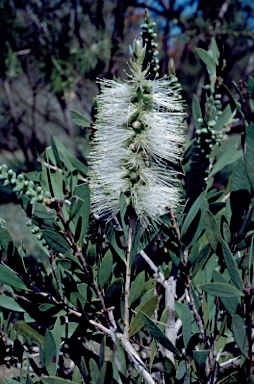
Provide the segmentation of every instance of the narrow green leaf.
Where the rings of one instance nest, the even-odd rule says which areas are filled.
[[[138,251],[139,252],[144,249],[145,249],[148,244],[150,244],[155,237],[161,229],[160,226],[153,220],[152,219],[148,226],[142,234],[140,238],[140,241]]]
[[[72,383],[82,384],[82,377],[79,369],[77,365],[74,368],[72,378]]]
[[[126,244],[128,243],[129,225],[129,219],[127,215],[126,216],[127,206],[127,200],[125,194],[122,192],[120,195],[120,212],[122,228],[124,233]]]
[[[230,243],[231,239],[231,232],[229,227],[226,221],[227,220],[223,221],[222,229],[223,235],[223,239],[224,239],[226,243]]]
[[[47,167],[46,169],[47,179],[49,187],[50,194],[56,198],[61,201],[64,200],[63,183],[64,180],[62,172],[58,169],[57,169],[53,171]],[[47,157],[47,162],[49,162],[49,160]]]
[[[25,338],[25,340],[29,340],[30,343],[41,343],[39,344],[43,346],[44,344],[44,337],[23,321],[19,321],[14,325],[14,329],[17,329],[17,333],[21,336]]]
[[[110,307],[115,305],[119,305],[120,298],[122,293],[123,281],[123,279],[122,278],[118,278],[109,286],[105,294],[105,303],[107,307]]]
[[[76,219],[75,223],[77,224],[77,219],[78,221],[81,217],[81,226],[79,236],[77,241],[78,241],[80,247],[82,247],[83,241],[87,231],[89,223],[90,209],[90,194],[89,187],[87,183],[82,183],[75,187],[74,194],[74,196],[80,200],[78,201],[82,201],[82,205],[80,205],[80,209],[77,213]]]
[[[241,158],[243,154],[242,150],[236,150],[235,146],[231,145],[223,152],[215,163],[213,167],[211,173],[210,171],[210,176],[212,176],[219,172],[228,165],[233,164],[233,163]]]
[[[96,384],[105,384],[105,379],[107,367],[107,363],[105,360],[99,372],[98,378],[97,379]]]
[[[232,177],[230,189],[230,192],[237,192],[241,190],[245,190],[249,192],[250,194],[251,190],[251,187],[248,176],[247,174],[245,165],[242,158],[240,158],[235,167]]]
[[[152,316],[158,304],[158,296],[154,295],[145,302],[139,309],[136,315],[131,319],[129,337],[130,337],[137,333],[144,325],[143,313],[144,313],[148,316]]]
[[[136,221],[135,226],[133,233],[132,246],[131,245],[130,262],[130,266],[131,268],[134,262],[135,262],[136,256],[138,253],[138,251],[140,243],[140,234],[141,230],[140,229],[140,225],[139,221]]]
[[[187,366],[186,361],[182,360],[180,363],[176,373],[176,379],[179,380],[183,379],[187,372]]]
[[[193,356],[196,366],[197,369],[200,369],[205,366],[206,361],[209,354],[209,350],[197,350],[193,351]]]
[[[57,368],[56,364],[53,360],[55,359],[56,355],[56,346],[52,331],[48,330],[47,330],[45,335],[43,353],[43,362],[49,374],[50,375],[54,376],[56,374]]]
[[[196,95],[193,95],[192,102],[192,114],[194,122],[194,123],[196,130],[199,130],[200,128],[199,119],[202,118],[202,113],[199,101]]]
[[[113,256],[111,251],[109,249],[104,256],[100,265],[98,273],[98,279],[99,285],[102,289],[103,288],[105,284],[109,282],[110,277],[112,273],[113,261]]]
[[[7,267],[3,265],[0,265],[0,283],[3,284],[8,285],[14,288],[24,290],[28,290],[28,289],[22,280],[11,270]]]
[[[62,142],[55,137],[52,136],[51,141],[51,147],[47,148],[48,149],[46,151],[49,157],[51,154],[51,149],[52,148],[52,150],[55,157],[56,151],[61,162],[58,164],[61,169],[64,168],[68,170],[70,172],[75,170],[75,169],[72,163],[71,158],[70,151],[64,146]]]
[[[220,131],[223,127],[227,125],[232,117],[232,112],[230,104],[228,104],[226,108],[222,111],[222,114],[221,114],[216,122],[216,124],[213,129],[217,131]]]
[[[68,253],[72,253],[72,249],[70,245],[65,238],[56,232],[54,232],[52,231],[47,229],[42,231],[43,236],[46,242],[50,247],[51,248],[56,251],[63,254]]]
[[[135,279],[131,284],[130,292],[129,297],[129,305],[130,305],[142,295],[143,290],[143,286],[145,282],[145,272],[143,271],[137,275]]]
[[[72,110],[70,111],[73,122],[78,125],[84,127],[90,127],[90,123],[89,119],[79,112],[74,110]]]
[[[55,304],[44,303],[46,304],[42,304],[39,306],[39,310],[42,312],[45,312],[55,307]]]
[[[244,289],[243,288],[243,283],[241,275],[236,262],[228,246],[224,240],[221,241],[222,247],[223,255],[225,262],[227,266],[228,271],[236,287],[240,290]]]
[[[248,343],[244,319],[238,315],[234,315],[232,318],[232,329],[235,339],[236,343],[240,350],[242,354],[248,357]]]
[[[89,363],[89,371],[92,381],[93,384],[96,384],[98,381],[99,372],[99,368],[98,368],[97,364],[93,358],[90,358]]]
[[[244,296],[243,292],[239,290],[233,286],[229,284],[221,283],[209,283],[205,284],[202,284],[198,286],[206,292],[216,297],[222,298],[233,297],[237,297]]]
[[[208,257],[211,249],[210,244],[206,244],[204,247],[204,248],[201,249],[196,258],[194,266],[192,273],[192,278],[195,276],[204,265],[205,264]]]
[[[39,219],[43,219],[43,220],[47,219],[51,220],[56,218],[56,216],[53,210],[50,209],[43,204],[39,203],[34,203],[33,206],[33,216],[34,216]]]
[[[82,297],[86,300],[87,300],[87,295],[88,285],[84,283],[79,284],[77,285],[78,291]]]
[[[190,339],[192,334],[191,330],[192,318],[192,314],[189,308],[187,301],[185,301],[183,306],[182,321],[182,329],[184,345],[185,349],[187,349],[188,345]]]
[[[195,52],[197,53],[199,57],[205,64],[211,75],[215,75],[216,73],[216,64],[214,60],[208,52],[203,49],[199,48],[195,48]]]
[[[234,315],[236,313],[238,305],[240,305],[240,301],[239,297],[228,297],[226,298],[220,297],[220,299],[226,310],[227,310],[230,315]],[[223,275],[218,272],[219,271],[214,270],[213,273],[213,279],[215,283],[221,283],[228,284],[228,282],[224,277]]]
[[[109,224],[107,231],[106,236],[108,240],[116,252],[125,263],[126,261],[126,256],[124,250],[120,247],[119,246],[117,242],[116,236],[116,232],[113,224],[112,221]]]
[[[180,352],[172,343],[167,337],[160,329],[147,315],[143,313],[143,318],[146,326],[148,330],[151,334],[154,339],[158,341],[161,345],[170,351],[179,356],[181,356],[181,354]]]
[[[54,363],[56,367],[57,368],[59,360],[61,345],[61,336],[64,328],[65,327],[61,325],[61,322],[60,317],[58,317],[51,332],[53,336],[56,348],[56,355]]]
[[[89,241],[86,254],[86,260],[89,265],[92,266],[95,264],[97,257],[96,246]]]
[[[4,227],[4,224],[1,219],[0,222],[0,245],[7,257],[11,257],[14,255],[15,251],[15,246],[12,237],[8,228]]]
[[[216,253],[217,247],[221,239],[221,237],[216,221],[214,217],[210,211],[207,211],[204,219],[205,223],[206,235],[211,246],[214,252]]]
[[[254,140],[254,123],[251,123],[250,125],[246,127],[245,147],[245,165],[248,178],[253,189],[254,189]]]
[[[190,209],[183,223],[183,225],[181,231],[181,236],[183,237],[189,228],[191,224],[198,212],[200,208],[204,201],[204,197],[206,193],[206,191],[205,191],[200,194],[200,195],[195,201],[191,208]]]
[[[214,37],[212,37],[211,42],[211,49],[212,55],[217,66],[219,64],[219,60],[220,54],[216,41]]]
[[[8,309],[15,312],[25,312],[25,310],[17,303],[13,297],[1,295],[0,298],[0,307]]]
[[[72,195],[70,209],[69,214],[69,218],[70,222],[72,220],[79,214],[83,204],[83,199],[80,198],[74,195],[73,197]]]

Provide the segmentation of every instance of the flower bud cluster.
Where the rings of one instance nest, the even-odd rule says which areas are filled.
[[[156,41],[155,40],[157,36],[158,35],[154,32],[154,28],[156,24],[155,22],[151,22],[149,13],[146,10],[145,19],[145,23],[141,25],[142,30],[141,34],[143,42],[143,44],[146,48],[146,54],[145,59],[143,65],[143,70],[148,69],[147,79],[154,79],[158,77],[159,65],[159,61],[157,57],[158,53],[157,49],[158,45]]]
[[[222,106],[220,100],[222,95],[218,94],[207,96],[205,108],[205,119],[201,118],[198,119],[199,126],[196,130],[193,146],[193,151],[191,159],[191,168],[186,178],[186,182],[187,198],[195,200],[198,196],[206,187],[206,182],[211,166],[211,155],[214,149],[215,145],[219,145],[225,136],[223,130],[216,130],[216,123],[222,112],[221,111]]]
[[[16,174],[13,170],[8,168],[5,164],[0,166],[0,180],[4,180],[4,186],[10,185],[14,191],[27,196],[31,199],[31,203],[39,202],[43,203],[49,198],[50,194],[42,189],[41,186],[36,186],[34,182],[27,180],[23,174],[16,175]]]
[[[109,220],[120,212],[119,200],[121,192],[124,192],[129,202],[134,209],[142,225],[146,227],[151,219],[159,221],[160,216],[168,212],[169,207],[173,209],[179,202],[179,195],[174,168],[168,164],[175,164],[181,157],[184,138],[184,114],[179,93],[179,85],[168,77],[158,80],[148,80],[146,77],[149,69],[143,70],[144,55],[145,51],[141,40],[134,42],[132,49],[133,58],[130,63],[131,74],[128,81],[123,82],[107,80],[101,80],[102,91],[98,98],[98,113],[95,125],[96,130],[93,148],[90,155],[91,209],[96,216]]]

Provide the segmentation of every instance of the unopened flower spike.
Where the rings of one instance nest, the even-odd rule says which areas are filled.
[[[167,214],[169,209],[174,209],[179,203],[179,192],[178,183],[173,165],[177,163],[181,158],[184,141],[184,113],[179,93],[180,88],[176,83],[175,78],[165,77],[161,79],[151,80],[146,78],[147,70],[142,68],[145,52],[142,40],[134,41],[131,51],[132,57],[130,64],[131,73],[127,81],[100,80],[102,90],[98,98],[98,112],[95,124],[96,131],[92,150],[90,156],[90,165],[91,209],[95,216],[108,221],[118,214],[120,209],[119,201],[121,192],[123,192],[134,210],[143,227],[147,227],[151,219],[159,222],[162,215]]]

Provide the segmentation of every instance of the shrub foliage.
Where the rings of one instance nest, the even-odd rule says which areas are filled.
[[[88,169],[55,138],[40,158],[41,170],[17,175],[5,165],[0,166],[0,179],[16,192],[21,206],[28,216],[31,234],[45,256],[35,259],[27,256],[24,247],[15,245],[5,222],[0,219],[0,279],[1,285],[0,308],[1,335],[0,342],[0,363],[20,367],[20,375],[12,379],[5,379],[3,383],[24,383],[63,384],[67,382],[80,383],[250,383],[254,382],[253,363],[253,298],[254,286],[253,265],[254,261],[253,248],[254,221],[253,214],[254,166],[254,79],[250,76],[247,82],[236,87],[237,95],[232,95],[223,82],[220,55],[216,42],[213,38],[209,50],[196,49],[196,54],[206,67],[208,75],[202,104],[193,96],[192,109],[195,131],[193,140],[186,143],[185,153],[180,164],[174,164],[181,190],[181,197],[176,209],[163,216],[160,222],[153,221],[145,228],[141,227],[130,206],[128,196],[122,192],[119,197],[120,213],[107,223],[90,213]],[[153,31],[154,25],[146,12],[146,22],[143,27],[143,40],[151,48],[146,57],[153,71],[157,64],[153,51],[155,35]],[[238,116],[244,121],[241,135],[233,136],[230,131]],[[74,122],[81,126],[89,126],[87,118],[73,111]],[[165,161],[165,171],[169,168]]]

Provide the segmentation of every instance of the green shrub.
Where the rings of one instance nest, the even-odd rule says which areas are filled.
[[[196,137],[187,144],[183,105],[179,93],[179,85],[171,67],[171,73],[162,79],[157,79],[156,49],[154,27],[146,13],[142,39],[133,42],[128,81],[101,81],[102,91],[99,97],[89,168],[77,160],[55,137],[40,159],[41,171],[17,175],[3,164],[0,168],[0,178],[16,192],[21,206],[28,216],[32,235],[46,256],[43,260],[28,257],[23,246],[17,248],[4,221],[0,221],[0,247],[1,252],[0,279],[2,286],[0,300],[1,342],[0,363],[20,367],[20,376],[2,382],[40,383],[61,384],[65,382],[82,383],[226,383],[253,382],[253,251],[254,128],[253,113],[254,81],[251,77],[239,92],[240,96],[244,93],[244,105],[232,96],[217,73],[221,68],[220,53],[214,38],[208,51],[196,48],[196,54],[207,67],[209,82],[204,86],[205,102],[201,106],[195,94],[191,103]],[[230,129],[238,113],[246,121],[237,149],[231,146]],[[231,164],[232,175],[224,177],[217,191],[218,177]],[[87,126],[87,119],[74,112],[75,123]],[[223,107],[226,95],[230,101]],[[144,43],[151,48],[147,53]]]

